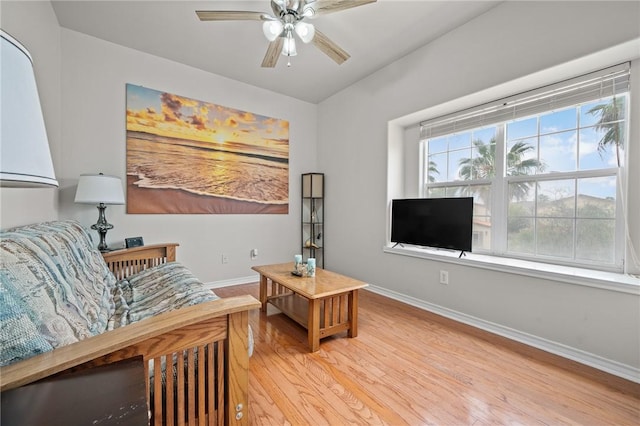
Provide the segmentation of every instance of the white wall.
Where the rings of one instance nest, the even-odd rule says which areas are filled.
[[[78,176],[83,173],[102,172],[119,176],[125,181],[126,160],[125,105],[125,83],[131,83],[254,113],[288,120],[290,124],[290,194],[289,215],[148,215],[126,214],[125,206],[108,206],[107,219],[116,227],[107,234],[108,245],[121,243],[125,237],[142,236],[146,244],[171,241],[180,243],[177,256],[205,283],[232,280],[255,275],[250,266],[260,264],[288,261],[299,248],[300,216],[300,173],[315,170],[315,154],[317,127],[317,106],[277,94],[69,30],[62,28],[62,65],[63,165],[57,176],[61,183],[60,218],[78,218],[86,227],[97,221],[97,212],[94,206],[73,204]],[[256,247],[260,254],[254,262],[250,258],[250,251]],[[228,255],[229,264],[221,264],[222,253]]]
[[[1,1],[0,6],[0,27],[22,43],[30,53],[33,60],[36,79],[55,171],[59,173],[61,156],[60,71],[60,30],[58,22],[50,3],[30,1],[25,2]],[[58,191],[53,188],[33,189],[0,188],[0,229],[31,223],[57,219]]]
[[[555,346],[637,375],[640,370],[640,301],[638,295],[535,278],[441,262],[383,253],[387,232],[388,191],[395,192],[404,185],[407,196],[418,195],[416,184],[404,182],[404,174],[393,166],[410,156],[416,140],[406,142],[404,155],[399,150],[388,154],[388,138],[416,135],[415,129],[396,129],[386,127],[391,120],[500,85],[637,38],[640,34],[640,4],[636,2],[506,2],[325,101],[319,105],[318,165],[326,173],[327,217],[327,267],[357,277],[378,287],[425,304],[434,306],[541,341],[552,342]],[[438,283],[439,269],[449,270],[450,283],[447,287]],[[637,194],[631,211],[638,211]]]

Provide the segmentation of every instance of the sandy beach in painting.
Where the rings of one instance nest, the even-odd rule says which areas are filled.
[[[261,213],[288,214],[288,162],[259,152],[243,152],[240,145],[236,152],[225,149],[212,149],[208,147],[194,146],[194,142],[128,131],[127,146],[127,212],[134,214],[152,214],[156,213],[177,214],[252,214]]]
[[[133,176],[127,176],[127,197],[134,210],[130,208],[128,213],[139,214],[151,214],[161,212],[171,214],[288,214],[288,204],[276,205],[234,200],[219,197],[200,195],[181,190],[167,189],[141,188],[135,184],[137,177]]]

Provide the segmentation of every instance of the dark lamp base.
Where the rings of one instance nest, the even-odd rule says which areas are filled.
[[[98,248],[101,252],[112,251],[108,247],[106,243],[106,235],[108,230],[113,229],[113,225],[108,223],[105,216],[106,204],[100,203],[97,207],[99,211],[99,215],[97,223],[91,226],[92,229],[97,230],[100,236],[100,240]]]

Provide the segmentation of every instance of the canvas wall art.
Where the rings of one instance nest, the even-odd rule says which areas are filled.
[[[170,214],[252,214],[257,213],[288,214],[289,180],[289,121],[264,116],[135,85],[126,84],[127,213]]]

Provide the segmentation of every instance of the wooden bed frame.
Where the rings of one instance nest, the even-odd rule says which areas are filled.
[[[55,375],[112,363],[141,355],[146,366],[152,368],[154,379],[150,380],[149,368],[145,368],[147,403],[152,408],[150,424],[247,425],[248,361],[248,310],[260,308],[260,302],[250,295],[220,299],[169,312],[100,334],[31,358],[0,368],[0,391],[16,388]],[[177,244],[172,243],[119,250],[104,254],[105,261],[119,280],[149,267],[175,260]],[[161,380],[163,362],[166,358],[167,377]]]

